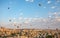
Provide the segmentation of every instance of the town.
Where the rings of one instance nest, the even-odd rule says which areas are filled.
[[[12,29],[1,27],[0,30],[0,38],[60,38],[60,30],[58,29],[54,30],[48,29],[43,29],[45,30],[41,29]]]

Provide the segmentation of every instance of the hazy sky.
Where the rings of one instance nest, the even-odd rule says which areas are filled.
[[[10,18],[14,19],[13,18],[19,19],[20,17],[27,18],[31,18],[40,17],[47,18],[48,17],[48,13],[51,12],[55,13],[53,12],[59,12],[60,10],[59,11],[60,7],[60,0],[0,0],[0,17],[3,21],[7,20],[6,21]],[[40,5],[40,6],[39,7],[39,5]]]
[[[16,21],[19,22],[19,21],[23,21],[23,20],[21,20],[21,19],[23,19],[26,21],[29,19],[33,18],[34,21],[37,18],[38,22],[36,21],[34,23],[37,22],[36,24],[39,24],[40,25],[43,24],[43,22],[39,20],[38,20],[38,18],[47,18],[49,14],[50,15],[51,14],[53,16],[52,14],[55,14],[55,15],[60,13],[60,0],[0,0],[0,21],[2,23],[2,22],[9,22],[10,19],[13,20],[14,22]],[[60,26],[59,25],[60,24],[59,22],[60,22],[60,21],[57,22],[56,21],[51,22],[55,24],[52,24],[52,25],[55,25],[58,24],[57,28],[59,28]],[[47,25],[51,25],[51,23],[50,22],[48,23],[48,21],[47,22],[45,22],[45,24],[48,23]],[[41,26],[41,28],[46,28],[47,26],[45,26],[45,25]],[[39,26],[35,26],[35,29],[37,27],[39,28]],[[56,26],[52,26],[52,28],[55,28]],[[13,28],[13,26],[7,26],[7,27],[12,27]],[[51,16],[49,16],[50,18]],[[40,24],[40,22],[42,23]],[[29,28],[29,26],[27,26]],[[31,24],[34,25],[34,24]],[[34,27],[34,26],[31,26]],[[59,20],[57,19],[57,20]],[[28,18],[28,19],[27,18]],[[14,19],[14,20],[13,19]],[[20,19],[20,20],[19,19]],[[26,20],[25,19],[26,19]],[[30,20],[29,20],[30,21]],[[8,25],[8,24],[7,24]],[[5,25],[6,26],[6,25]],[[22,27],[23,27],[23,26]],[[51,27],[51,26],[50,26]]]

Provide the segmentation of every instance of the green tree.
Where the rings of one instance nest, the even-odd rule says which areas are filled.
[[[52,38],[54,36],[50,35],[47,35],[46,38]]]

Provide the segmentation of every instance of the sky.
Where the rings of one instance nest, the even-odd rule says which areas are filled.
[[[34,18],[32,19],[37,18],[48,18],[48,16],[53,14],[56,13],[57,15],[60,11],[60,0],[0,0],[0,22],[9,22],[10,19],[15,21],[15,18],[18,22],[20,18],[21,19],[25,19],[28,18],[29,19]],[[50,16],[50,17],[51,17],[52,16]]]
[[[0,17],[1,19],[5,19],[6,20],[7,19],[8,21],[8,18],[13,18],[11,19],[15,18],[16,18],[16,19],[21,17],[26,18],[32,18],[39,17],[37,18],[41,17],[46,18],[48,17],[48,13],[50,12],[54,12],[52,13],[56,12],[60,12],[60,10],[57,8],[60,8],[60,4],[59,6],[60,2],[60,0],[0,0]],[[41,6],[39,6],[40,3]],[[9,8],[9,9],[8,10],[8,8]]]

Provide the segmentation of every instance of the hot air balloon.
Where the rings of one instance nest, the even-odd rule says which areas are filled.
[[[7,8],[10,9],[10,7]]]
[[[40,6],[41,6],[40,2],[39,5]]]
[[[16,27],[19,28],[19,26]]]
[[[8,21],[11,22],[11,19]]]
[[[32,26],[31,24],[30,26]]]
[[[16,26],[16,24],[13,25]]]

